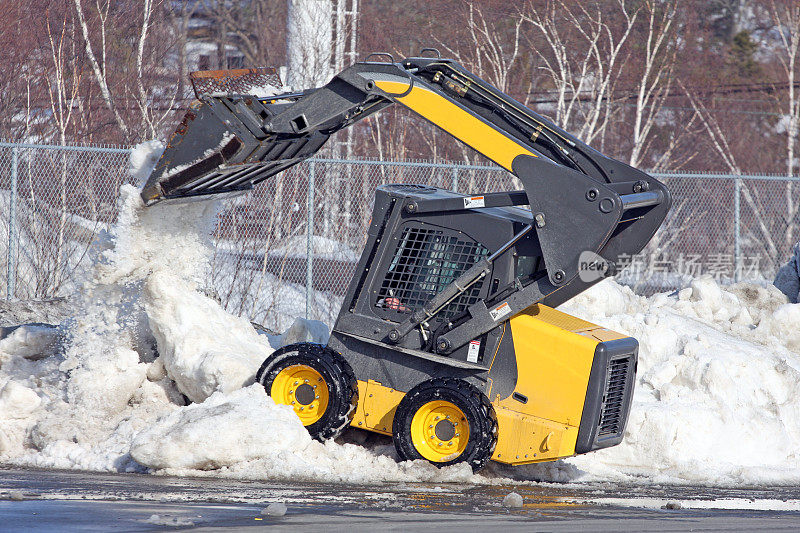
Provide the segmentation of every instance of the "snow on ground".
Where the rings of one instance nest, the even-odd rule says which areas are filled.
[[[60,323],[72,314],[73,306],[71,302],[65,299],[55,298],[55,299],[32,301],[10,301],[0,299],[0,327],[11,327],[18,324],[34,322],[42,322],[50,324],[56,324]]]
[[[0,340],[0,464],[114,471],[146,471],[177,474],[362,483],[409,481],[496,483],[505,480],[578,482],[598,480],[711,484],[797,484],[800,477],[800,304],[790,304],[776,288],[742,284],[722,288],[710,278],[700,278],[679,293],[640,297],[609,279],[563,305],[563,310],[636,337],[641,344],[637,386],[625,440],[620,446],[553,463],[514,468],[493,464],[476,476],[465,464],[439,470],[423,461],[398,463],[392,446],[385,441],[366,447],[342,441],[321,443],[312,440],[288,407],[276,405],[254,381],[255,370],[273,349],[299,338],[324,342],[328,333],[324,324],[300,321],[281,336],[258,335],[247,321],[225,312],[208,291],[208,237],[217,205],[206,202],[143,208],[136,189],[128,185],[122,189],[121,216],[104,251],[98,251],[92,271],[69,301],[74,313],[56,329],[34,325],[18,328]],[[149,145],[134,154],[151,165],[157,146]]]
[[[663,294],[648,298],[636,296],[628,289],[607,280],[563,306],[563,310],[636,337],[640,343],[637,385],[625,439],[621,445],[568,460],[594,479],[642,479],[652,482],[718,483],[723,484],[797,483],[800,475],[800,304],[787,304],[784,296],[774,288],[742,284],[723,289],[710,278],[700,278],[674,296]]]
[[[322,236],[315,235],[312,239],[312,256],[316,259],[325,259],[333,261],[358,262],[360,256],[345,244]],[[308,253],[307,246],[307,237],[304,236],[290,237],[286,242],[270,250],[271,254],[279,257],[306,258]]]
[[[629,498],[608,497],[584,500],[588,503],[627,507],[671,510],[680,509],[744,510],[775,511],[789,511],[796,512],[800,511],[800,500],[787,500],[756,498],[752,499],[734,498],[704,499],[683,499],[679,500],[658,498]]]
[[[270,273],[243,269],[236,276],[235,267],[231,268],[230,261],[218,254],[214,263],[215,270],[212,274],[214,293],[224,296],[228,303],[227,309],[237,314],[248,316],[275,331],[284,331],[292,325],[296,317],[306,314],[306,295],[305,286],[282,279]],[[312,295],[310,314],[314,319],[332,323],[338,315],[343,297],[328,291],[316,290]]]

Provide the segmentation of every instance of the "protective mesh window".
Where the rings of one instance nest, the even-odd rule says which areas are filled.
[[[379,291],[377,302],[377,306],[403,313],[410,313],[422,306],[489,252],[485,247],[461,234],[440,229],[408,226],[404,229],[401,237]],[[483,281],[477,282],[447,306],[439,315],[446,319],[464,311],[478,300]]]

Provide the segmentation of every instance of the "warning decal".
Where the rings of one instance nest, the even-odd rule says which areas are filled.
[[[464,197],[464,206],[466,209],[481,208],[485,207],[484,196],[475,196],[471,197]]]
[[[509,302],[505,302],[500,305],[494,309],[489,311],[491,317],[495,322],[506,316],[512,312],[511,308],[508,303]]]
[[[478,340],[472,340],[469,344],[467,358],[467,362],[477,363],[479,354],[481,342]]]

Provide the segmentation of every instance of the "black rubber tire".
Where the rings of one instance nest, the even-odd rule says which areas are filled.
[[[320,441],[336,438],[350,423],[355,413],[358,400],[358,388],[355,375],[351,367],[341,355],[323,345],[308,343],[297,343],[280,348],[267,358],[256,375],[256,381],[262,384],[269,395],[273,382],[279,373],[287,367],[298,364],[310,366],[322,375],[329,390],[328,408],[319,420],[305,427],[311,436]]]
[[[483,467],[491,456],[496,445],[498,428],[496,415],[488,398],[474,386],[463,380],[455,378],[435,378],[420,383],[407,393],[398,405],[393,422],[393,438],[396,450],[402,460],[410,460],[425,459],[413,445],[411,433],[411,424],[413,416],[422,406],[431,401],[444,400],[455,404],[465,415],[470,427],[470,433],[468,443],[461,455],[447,462],[432,462],[435,466],[442,467],[467,461],[475,472]]]

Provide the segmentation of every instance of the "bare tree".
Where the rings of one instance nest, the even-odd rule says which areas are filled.
[[[218,30],[219,38],[226,44],[233,44],[243,55],[246,63],[251,66],[276,66],[281,64],[284,53],[282,39],[275,39],[276,32],[284,23],[286,16],[286,3],[272,0],[252,0],[248,2],[231,2],[227,0],[201,0],[204,13]],[[219,51],[223,54],[220,63],[224,62],[224,48]],[[229,65],[221,64],[224,69]]]
[[[164,63],[180,39],[174,29],[163,0],[94,0],[94,5],[85,10],[83,3],[87,0],[73,0],[87,60],[103,101],[125,142],[158,137],[167,121],[171,118],[176,100],[183,95],[173,89],[180,72],[164,72]],[[131,46],[119,47],[118,42],[128,42]]]
[[[190,0],[181,0],[180,4],[177,4],[174,12],[177,37],[178,69],[178,86],[176,92],[177,99],[184,98],[186,91],[186,81],[188,77],[188,65],[187,48],[190,22],[197,9],[198,4]]]
[[[60,27],[54,32],[50,22],[50,15],[49,10],[46,14],[47,21],[46,25],[50,56],[52,63],[51,75],[45,77],[53,120],[58,129],[60,145],[66,145],[67,139],[67,132],[73,120],[73,113],[76,107],[81,79],[81,73],[77,61],[77,56],[74,46],[74,35],[67,35],[68,30],[74,33],[74,26],[68,26],[68,18],[64,18]]]
[[[722,159],[731,174],[741,176],[743,172],[729,141],[718,121],[705,105],[678,80],[679,84],[686,95],[696,115],[699,122],[703,127],[715,150]],[[746,181],[740,179],[740,194],[749,208],[757,227],[757,236],[755,240],[764,250],[769,258],[775,261],[779,254],[775,238],[775,227],[771,227],[775,219],[770,209],[765,209],[763,203],[759,201],[757,190],[752,190]]]
[[[173,107],[177,98],[183,98],[182,94],[172,91],[168,91],[169,97],[163,98],[155,96],[165,92],[158,79],[148,75],[147,71],[153,69],[159,58],[157,53],[155,58],[145,55],[151,47],[154,13],[158,3],[153,0],[141,0],[141,24],[138,32],[135,62],[136,74],[136,89],[133,100],[135,101],[140,114],[139,123],[146,137],[151,139],[156,138],[160,135],[165,123],[173,113]],[[161,48],[170,48],[169,43],[161,41]],[[160,12],[162,22],[164,18],[164,13]],[[170,81],[175,76],[169,76]]]
[[[578,3],[556,0],[548,3],[544,9],[537,8],[532,1],[525,5],[524,17],[537,31],[548,47],[540,47],[533,41],[529,43],[543,64],[542,68],[554,87],[556,100],[554,122],[561,127],[575,131],[577,136],[587,143],[591,143],[605,132],[614,110],[612,99],[626,53],[625,46],[630,37],[640,13],[641,7],[632,7],[627,0],[615,0],[612,4],[620,25],[618,29],[611,24],[614,16],[609,13],[608,6],[600,2]]]
[[[330,79],[333,55],[333,8],[331,0],[288,0],[286,55],[287,83],[293,89],[304,89],[317,86],[326,82]]]
[[[109,86],[109,76],[107,58],[107,42],[106,38],[107,26],[112,0],[95,0],[96,10],[99,22],[100,39],[99,46],[99,57],[95,52],[95,48],[92,43],[89,27],[82,5],[82,0],[74,0],[74,3],[84,42],[86,54],[91,66],[97,84],[100,90],[104,103],[112,114],[117,125],[126,140],[130,140],[131,134],[127,124],[123,119],[116,105]]]
[[[650,144],[650,134],[672,85],[677,49],[674,36],[675,19],[677,14],[677,0],[666,2],[649,0],[645,3],[648,26],[646,33],[643,60],[643,69],[638,78],[633,129],[633,145],[629,161],[630,166],[640,166]]]
[[[779,6],[772,0],[771,5],[771,16],[780,37],[780,52],[777,56],[787,80],[787,87],[785,115],[788,120],[786,128],[786,172],[788,176],[793,176],[798,165],[796,159],[795,152],[798,140],[798,131],[800,127],[800,96],[795,85],[800,64],[800,5],[795,2],[786,2]],[[785,193],[787,219],[790,223],[786,233],[786,244],[787,248],[793,244],[795,238],[793,221],[796,217],[800,208],[800,203],[795,197],[793,183],[787,181]]]
[[[524,19],[521,13],[511,17],[504,17],[500,20],[488,20],[483,8],[474,1],[466,2],[468,46],[456,48],[446,41],[437,38],[437,43],[453,57],[473,70],[479,76],[485,79],[504,92],[508,91],[509,78],[516,63],[520,56],[520,45],[521,29]]]
[[[73,121],[73,113],[76,109],[81,79],[81,73],[78,63],[74,35],[75,28],[72,17],[66,16],[62,19],[61,27],[53,31],[50,21],[49,9],[45,15],[47,20],[46,25],[50,56],[52,67],[49,75],[45,77],[53,120],[58,129],[59,141],[62,146],[67,145],[67,133]],[[57,156],[59,160],[59,174],[58,211],[55,248],[47,251],[53,260],[51,265],[42,272],[50,278],[47,292],[55,292],[61,284],[61,276],[67,272],[63,265],[65,253],[65,233],[68,213],[67,208],[68,182],[67,154],[60,150]]]

